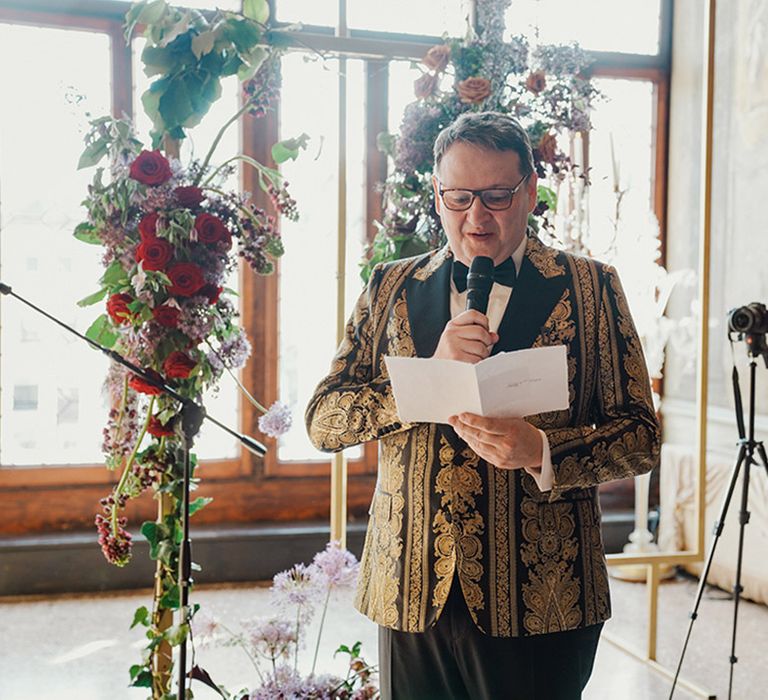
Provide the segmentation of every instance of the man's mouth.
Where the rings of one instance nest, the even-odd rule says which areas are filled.
[[[468,232],[464,235],[474,238],[479,239],[483,239],[492,236],[492,232],[482,231],[474,231],[472,232]]]

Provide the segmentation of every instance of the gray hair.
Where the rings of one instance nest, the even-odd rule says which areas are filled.
[[[467,143],[499,152],[512,151],[518,154],[521,173],[526,177],[534,172],[534,164],[531,145],[528,135],[518,120],[511,116],[498,112],[488,111],[484,112],[467,112],[461,115],[453,122],[442,130],[437,137],[433,148],[434,158],[434,171],[437,172],[440,162],[450,146],[457,142]]]

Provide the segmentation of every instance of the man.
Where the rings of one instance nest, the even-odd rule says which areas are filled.
[[[380,675],[384,700],[478,699],[563,700],[579,699],[590,674],[602,624],[611,614],[596,487],[599,483],[644,473],[658,463],[659,435],[642,350],[615,270],[606,265],[549,248],[527,229],[528,214],[536,204],[536,177],[529,140],[516,119],[497,113],[467,113],[440,133],[435,144],[434,197],[448,241],[444,249],[377,267],[350,320],[328,376],[318,386],[305,414],[311,440],[318,448],[332,452],[373,439],[381,439],[379,471],[363,556],[356,607],[380,626]],[[474,363],[499,352],[559,343],[568,349],[569,409],[522,418],[492,419],[464,413],[443,424],[404,424],[399,421],[383,357],[389,355],[447,358]],[[466,268],[478,254],[492,258],[497,269],[487,315],[464,309]]]

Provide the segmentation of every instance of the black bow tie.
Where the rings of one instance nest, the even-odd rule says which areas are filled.
[[[494,268],[494,282],[509,287],[513,287],[516,280],[516,269],[513,259],[510,257]],[[454,260],[452,271],[452,276],[457,289],[462,294],[467,288],[467,276],[469,268],[458,260]]]

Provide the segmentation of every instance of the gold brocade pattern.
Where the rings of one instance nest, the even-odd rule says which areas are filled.
[[[510,561],[510,552],[516,550],[509,538],[514,538],[514,531],[509,527],[510,507],[510,487],[514,488],[514,475],[510,471],[489,466],[489,494],[492,505],[493,528],[491,534],[491,543],[494,548],[491,586],[492,596],[490,601],[492,634],[503,637],[512,635],[511,601],[517,594],[511,589],[510,580],[516,564]]]
[[[564,275],[566,271],[564,266],[558,262],[557,258],[559,254],[557,250],[543,245],[541,241],[534,235],[529,234],[528,239],[526,244],[525,255],[537,269],[542,276],[548,279]]]
[[[438,494],[442,494],[440,509],[433,520],[433,530],[437,535],[435,546],[436,563],[435,570],[438,580],[433,598],[433,605],[443,605],[447,597],[454,568],[458,559],[459,575],[465,600],[470,613],[476,622],[476,611],[484,607],[483,591],[477,583],[483,576],[483,549],[480,537],[484,534],[485,525],[476,505],[475,496],[482,494],[483,484],[478,469],[480,457],[466,446],[458,456],[443,434],[440,438],[439,461],[441,468],[437,474],[435,488]]]
[[[528,582],[522,585],[522,596],[525,609],[523,617],[524,628],[528,634],[540,634],[573,629],[581,623],[582,612],[579,606],[580,588],[579,578],[574,575],[574,566],[578,553],[578,541],[575,536],[575,519],[573,513],[573,504],[564,502],[542,504],[533,498],[532,488],[527,487],[528,480],[523,480],[524,487],[529,493],[524,495],[521,506],[523,544],[520,551],[521,559],[528,569]]]
[[[445,263],[448,259],[454,257],[447,243],[444,247],[435,252],[435,253],[429,262],[414,273],[413,278],[422,282],[426,280]]]
[[[425,625],[427,585],[424,557],[429,530],[425,527],[425,518],[429,505],[425,500],[425,485],[428,485],[436,428],[436,424],[423,424],[418,426],[414,441],[414,458],[411,462],[409,472],[411,501],[409,510],[410,520],[407,534],[409,555],[406,562],[408,569],[406,577],[408,581],[408,595],[404,605],[407,612],[407,631],[417,631]]]
[[[412,338],[408,315],[405,290],[403,290],[394,304],[387,325],[386,333],[389,340],[388,354],[396,356],[416,356],[416,352]],[[386,373],[386,366],[382,362],[382,373]]]

